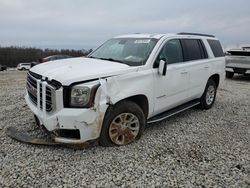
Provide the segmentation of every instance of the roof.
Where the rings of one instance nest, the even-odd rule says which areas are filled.
[[[171,36],[176,35],[174,34],[143,34],[137,33],[139,34],[134,34],[122,35],[114,37],[115,38],[152,38],[159,39],[164,36],[168,35]]]
[[[134,34],[122,35],[114,37],[115,38],[152,38],[159,39],[163,37],[180,36],[189,37],[193,36],[205,38],[211,38],[215,39],[216,38],[212,35],[205,34],[193,33],[180,33],[174,34],[176,33],[159,34],[146,34],[136,33]]]

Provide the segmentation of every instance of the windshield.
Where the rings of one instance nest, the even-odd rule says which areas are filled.
[[[126,64],[132,66],[137,66],[144,65],[146,62],[150,54],[157,42],[157,39],[147,38],[116,38],[107,41],[89,56],[89,58],[94,58],[112,61]]]

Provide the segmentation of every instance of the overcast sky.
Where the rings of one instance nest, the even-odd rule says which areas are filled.
[[[198,32],[212,34],[216,35],[221,41],[224,47],[228,47],[243,44],[250,44],[250,0],[209,0],[205,1],[195,0],[87,0],[89,1],[81,0],[0,0],[0,46],[7,46],[13,45],[22,46],[28,46],[46,48],[72,48],[76,49],[89,48],[93,48],[110,38],[116,35],[132,33],[175,33],[183,31],[190,32]]]

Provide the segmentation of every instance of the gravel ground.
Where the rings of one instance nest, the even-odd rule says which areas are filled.
[[[88,149],[76,150],[60,147],[37,146],[20,143],[6,136],[4,132],[6,127],[13,126],[21,130],[35,131],[36,127],[32,115],[25,104],[24,97],[25,78],[26,72],[0,72],[0,187],[108,187],[113,187],[117,186],[128,187],[140,186],[149,187],[250,187],[250,77],[237,77],[232,80],[227,80],[218,92],[217,100],[213,108],[207,111],[203,111],[193,108],[159,123],[154,124],[147,128],[141,139],[129,146],[107,148],[99,146],[92,147]]]

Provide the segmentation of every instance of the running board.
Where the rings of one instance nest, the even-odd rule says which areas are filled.
[[[181,112],[193,107],[199,104],[200,104],[200,99],[196,99],[194,100],[193,100],[184,104],[174,108],[161,113],[149,119],[148,120],[147,122],[148,124],[156,122],[161,121],[170,117]]]

